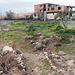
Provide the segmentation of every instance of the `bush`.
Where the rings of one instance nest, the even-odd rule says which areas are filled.
[[[65,29],[60,25],[56,27],[55,31],[59,31],[61,29]]]
[[[60,33],[64,33],[65,32],[64,29],[60,29],[59,32]]]
[[[75,35],[75,29],[67,29],[65,32],[65,33],[69,33]]]
[[[71,38],[73,36],[71,35],[66,33],[62,33],[57,35],[62,38],[64,37],[65,38]]]
[[[64,44],[69,44],[71,42],[70,39],[61,39],[60,42]]]

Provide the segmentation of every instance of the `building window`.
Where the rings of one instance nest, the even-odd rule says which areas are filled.
[[[51,8],[51,10],[54,10],[54,8]]]
[[[48,7],[51,7],[51,4],[48,4]]]
[[[61,10],[61,7],[58,7],[58,10]]]
[[[49,7],[48,10],[49,12]]]
[[[46,11],[46,9],[43,10]]]
[[[42,5],[39,6],[42,7]]]

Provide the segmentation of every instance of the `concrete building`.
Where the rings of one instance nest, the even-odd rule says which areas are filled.
[[[33,18],[33,19],[37,19],[44,20],[49,19],[50,20],[54,20],[54,17],[58,12],[63,11],[69,11],[71,9],[72,11],[72,7],[70,6],[61,6],[57,4],[44,3],[46,4],[39,4],[34,6],[35,15],[34,13]]]
[[[34,14],[33,11],[32,13],[28,13],[24,14],[25,18],[30,18],[32,14],[33,15]]]

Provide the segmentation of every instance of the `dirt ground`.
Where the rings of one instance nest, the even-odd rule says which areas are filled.
[[[39,53],[39,52],[35,53],[24,53],[24,54],[27,59],[26,65],[27,65],[29,73],[32,75],[57,75],[54,73],[56,72],[52,70],[50,66],[45,57],[44,53],[42,52]]]

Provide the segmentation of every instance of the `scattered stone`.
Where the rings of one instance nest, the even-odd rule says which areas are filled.
[[[74,65],[74,60],[69,60],[65,63],[67,63],[67,65],[72,66]]]
[[[30,25],[27,25],[26,28],[30,28]]]
[[[19,55],[16,60],[20,63],[21,61],[21,57]]]
[[[67,67],[65,66],[67,65],[62,62],[55,62],[56,66],[59,67]]]
[[[56,55],[52,55],[52,58],[55,58],[60,59],[60,56]]]
[[[0,74],[3,74],[3,71],[0,71]]]
[[[42,40],[45,38],[42,36],[38,37]]]
[[[58,69],[58,73],[61,75],[64,75],[65,74],[65,70],[61,70],[63,69],[59,70]]]
[[[35,43],[32,39],[31,42],[31,44],[34,44]]]
[[[25,37],[25,39],[33,39],[35,37],[31,36],[27,36],[29,37]]]
[[[52,59],[55,63],[60,62],[61,62],[61,59],[53,59],[55,58]]]
[[[40,43],[39,42],[36,46],[37,51],[38,50],[41,50],[42,48],[42,44]]]
[[[45,45],[47,45],[47,40],[44,40],[41,42]]]
[[[19,65],[18,64],[18,69],[21,70],[23,70],[23,66]]]
[[[66,60],[71,60],[71,59],[69,55],[65,55],[62,57]]]
[[[17,50],[16,51],[17,54],[22,54],[21,51]]]
[[[37,36],[41,36],[41,33],[37,33]]]
[[[63,51],[59,51],[58,54],[62,56],[63,56],[67,54]]]
[[[44,48],[46,48],[46,45],[41,46]]]
[[[62,44],[61,43],[57,43],[57,44],[54,45],[56,46],[61,46]]]
[[[9,52],[13,51],[12,47],[6,46],[3,48],[3,52]]]
[[[55,66],[51,66],[52,69],[56,70],[57,68]]]

